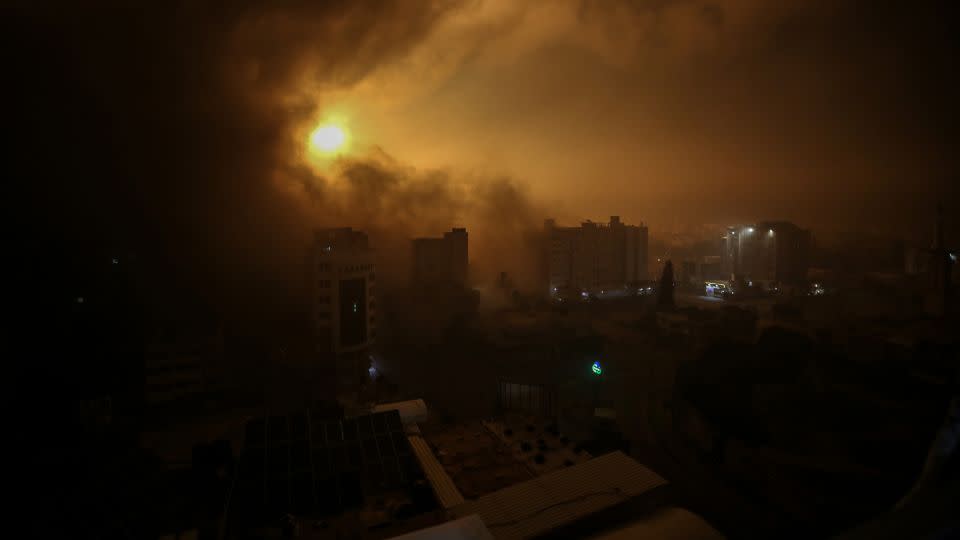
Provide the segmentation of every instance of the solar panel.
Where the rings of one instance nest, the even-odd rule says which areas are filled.
[[[313,418],[309,411],[251,419],[245,425],[245,446],[240,461],[240,477],[236,491],[234,511],[249,514],[260,512],[263,517],[272,519],[285,513],[304,515],[326,515],[361,505],[365,496],[372,496],[389,489],[406,488],[423,479],[423,474],[405,436],[399,413],[395,410],[347,419]]]

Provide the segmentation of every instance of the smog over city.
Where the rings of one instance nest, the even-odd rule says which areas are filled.
[[[943,538],[960,533],[957,512],[960,357],[957,340],[960,233],[956,26],[947,2],[702,0],[365,0],[69,2],[39,0],[5,5],[2,17],[9,158],[11,350],[18,415],[13,439],[33,510],[28,526],[37,537],[200,538]]]

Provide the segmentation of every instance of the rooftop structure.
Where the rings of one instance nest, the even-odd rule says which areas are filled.
[[[455,516],[463,517],[477,513],[496,539],[530,538],[559,529],[589,515],[617,505],[666,485],[667,481],[621,452],[614,452],[571,467],[502,489],[450,509]]]

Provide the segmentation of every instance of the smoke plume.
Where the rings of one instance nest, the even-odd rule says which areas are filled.
[[[368,231],[384,255],[382,276],[403,268],[411,236],[440,234],[456,225],[470,229],[474,260],[486,260],[483,252],[517,247],[516,233],[537,221],[535,207],[518,184],[505,178],[458,180],[448,171],[417,171],[379,150],[341,161],[322,174],[294,158],[302,149],[301,129],[323,112],[330,91],[351,87],[383,63],[402,55],[429,34],[437,21],[460,8],[457,2],[394,1],[192,2],[95,2],[91,4],[22,3],[5,19],[5,33],[20,53],[11,64],[15,100],[10,102],[15,124],[22,127],[17,152],[18,183],[32,202],[30,222],[45,248],[29,248],[30,258],[70,260],[134,252],[146,276],[144,290],[160,302],[172,295],[197,297],[230,310],[287,302],[302,297],[303,266],[314,226],[349,226]]]

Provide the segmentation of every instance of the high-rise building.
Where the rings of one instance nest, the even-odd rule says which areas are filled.
[[[638,226],[623,224],[617,216],[611,216],[609,224],[585,222],[579,227],[558,227],[552,218],[545,221],[545,244],[546,272],[550,293],[573,292],[594,292],[622,289],[630,284],[647,279],[648,228],[642,224]]]
[[[444,233],[443,238],[417,238],[412,241],[413,259],[413,282],[418,285],[454,285],[460,287],[466,286],[468,277],[468,235],[465,228],[456,228]]]
[[[721,265],[726,276],[732,279],[769,285],[778,284],[792,285],[801,283],[806,280],[811,244],[811,235],[809,230],[802,229],[791,222],[779,221],[772,221],[750,225],[729,227],[722,239]]]
[[[370,248],[366,233],[346,228],[316,230],[311,260],[313,292],[313,318],[318,353],[321,358],[334,361],[339,391],[352,388],[368,375],[370,348],[376,337],[376,320],[374,251]]]

